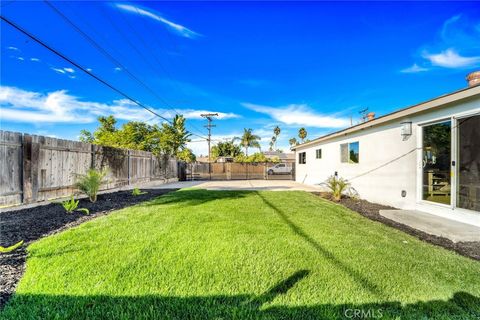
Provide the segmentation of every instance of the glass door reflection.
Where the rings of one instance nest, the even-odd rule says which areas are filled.
[[[424,126],[423,131],[423,200],[431,201],[436,203],[451,204],[451,121],[446,121],[440,123]]]

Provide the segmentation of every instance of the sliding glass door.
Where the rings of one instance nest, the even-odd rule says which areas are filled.
[[[422,188],[422,199],[428,201],[450,205],[451,203],[451,121],[444,121],[444,122],[423,126],[423,142],[422,163],[423,167],[422,178],[423,183]]]
[[[480,211],[480,115],[476,115],[468,117],[457,119],[457,176],[456,207],[476,211]]]

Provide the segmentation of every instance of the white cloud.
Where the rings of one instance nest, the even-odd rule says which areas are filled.
[[[407,68],[400,70],[401,73],[415,73],[424,72],[429,70],[428,68],[422,67],[414,63],[413,65]]]
[[[40,62],[40,59],[38,58],[33,57],[29,59],[31,60],[30,61],[36,62]]]
[[[69,78],[74,79],[76,78],[76,76],[72,74],[76,72],[75,71],[73,68],[66,67],[62,68],[59,68],[51,67],[51,69],[60,74],[63,74],[68,75]]]
[[[162,23],[168,27],[169,29],[182,36],[188,38],[195,38],[201,35],[181,25],[168,20],[163,17],[157,12],[153,10],[149,10],[136,6],[120,3],[115,4],[115,6],[120,9],[125,11],[146,17]]]
[[[125,99],[114,100],[112,103],[102,103],[90,101],[84,101],[75,96],[71,95],[65,90],[60,90],[47,93],[43,93],[23,90],[18,88],[5,86],[0,86],[0,107],[2,111],[0,114],[1,119],[7,121],[29,123],[43,122],[52,123],[83,123],[94,122],[98,116],[113,114],[117,118],[122,120],[133,121],[158,122],[158,117],[153,117],[151,113],[141,108],[129,100]],[[181,109],[177,111],[184,114],[187,119],[200,119],[200,113],[211,112],[206,110]],[[161,114],[167,118],[173,118],[175,112],[171,110],[154,109],[157,113]],[[219,113],[218,119],[225,119],[238,117],[238,115],[231,113]]]
[[[115,67],[114,70],[116,72],[120,72],[122,69],[119,67]]]
[[[50,68],[58,73],[64,74],[66,73],[63,69],[59,68],[56,68],[52,67]]]
[[[12,46],[8,46],[10,47],[7,47],[7,49],[15,51],[21,51],[16,47]]]
[[[24,61],[24,58],[22,57],[17,57],[18,60]]]
[[[265,106],[248,103],[243,103],[242,105],[247,108],[257,112],[266,114],[277,121],[281,122],[288,125],[294,125],[310,127],[325,128],[343,128],[349,126],[350,122],[349,119],[330,116],[327,115],[317,114],[306,105],[302,104],[292,104],[281,107],[277,107]]]
[[[86,68],[86,69],[88,72],[92,72],[92,69],[90,68]]]
[[[480,65],[480,40],[479,42],[480,30],[478,27],[478,21],[472,20],[468,15],[462,14],[457,14],[445,20],[434,39],[420,48],[417,53],[417,59],[422,59],[417,61],[412,67],[401,70],[401,72],[410,73],[414,73],[430,70],[441,68],[459,69],[473,67]],[[416,69],[415,65],[419,66]]]
[[[424,51],[423,57],[431,62],[433,65],[441,67],[450,68],[461,68],[474,66],[480,63],[480,56],[475,56],[467,57],[459,55],[455,50],[451,48],[436,54],[431,54]]]

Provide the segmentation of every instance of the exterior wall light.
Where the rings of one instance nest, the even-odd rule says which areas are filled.
[[[401,123],[401,134],[404,138],[408,137],[412,135],[412,122],[410,121],[406,121]]]

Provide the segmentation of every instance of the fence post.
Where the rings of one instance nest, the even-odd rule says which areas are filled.
[[[28,203],[35,202],[37,198],[38,194],[38,167],[40,146],[38,142],[33,142],[33,137],[30,135],[24,135],[22,143],[23,147],[22,156],[23,161],[22,165],[23,169],[23,202]]]
[[[93,144],[91,144],[91,169],[95,169],[96,161],[95,163],[96,159],[96,146]]]
[[[130,155],[130,151],[128,148],[127,153],[127,175],[128,185],[130,185],[131,181],[131,171],[130,164],[131,166]]]

